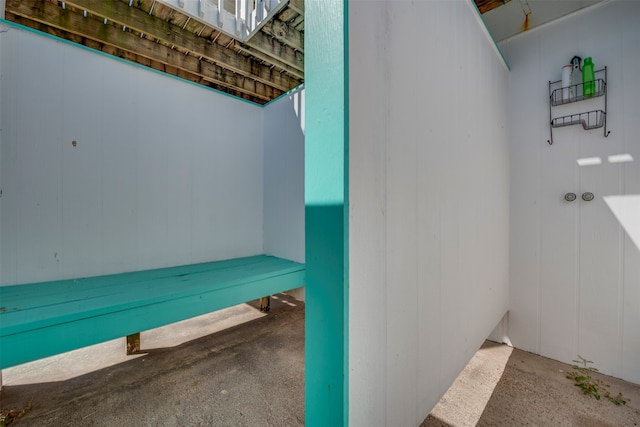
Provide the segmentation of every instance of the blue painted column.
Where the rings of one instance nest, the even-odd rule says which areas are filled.
[[[339,426],[348,424],[348,103],[347,0],[305,0],[305,88],[306,92],[305,137],[305,195],[306,297],[305,350],[306,426]]]

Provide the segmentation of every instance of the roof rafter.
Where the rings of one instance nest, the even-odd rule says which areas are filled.
[[[275,37],[277,40],[299,52],[304,52],[304,38],[302,33],[289,26],[288,24],[277,19],[273,19],[262,27],[262,31],[271,36]]]
[[[303,74],[304,72],[304,55],[302,52],[298,52],[286,45],[280,43],[267,36],[264,32],[258,32],[247,43],[236,43],[237,47],[243,45],[254,49],[272,58],[278,58],[279,61],[297,70]]]
[[[37,0],[7,0],[7,11],[22,18],[19,23],[28,24],[27,19],[85,37],[150,59],[162,63],[166,66],[178,68],[201,77],[206,80],[257,98],[263,102],[271,99],[272,94],[263,83],[248,79],[244,79],[239,75],[217,65],[204,61],[192,56],[127,31],[123,31],[114,25],[104,24],[101,20],[89,17],[85,17],[80,13],[75,13],[67,9],[63,9],[54,4]]]
[[[260,103],[264,103],[301,84],[304,78],[304,17],[297,13],[304,5],[303,0],[288,0],[284,9],[278,13],[249,42],[243,43],[223,35],[216,30],[203,24],[189,25],[189,19],[180,11],[156,4],[155,11],[151,0],[64,0],[5,0],[7,19],[125,59]],[[285,22],[279,17],[289,17],[290,21]],[[291,25],[295,21],[301,25]]]
[[[269,67],[261,66],[248,58],[232,54],[224,46],[214,43],[180,27],[163,20],[158,19],[135,7],[129,7],[127,3],[119,1],[89,0],[67,0],[66,3],[88,11],[96,15],[101,16],[144,34],[149,35],[169,45],[173,45],[214,62],[223,67],[232,71],[274,87],[280,90],[286,91],[290,89],[292,84],[287,75],[283,76],[278,72],[276,76]],[[299,83],[294,81],[293,87]]]

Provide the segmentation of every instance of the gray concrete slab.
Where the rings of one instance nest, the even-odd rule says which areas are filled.
[[[4,370],[5,389],[0,402],[0,409],[22,409],[30,400],[33,407],[14,426],[299,426],[304,424],[304,304],[286,295],[277,295],[268,314],[259,312],[257,302],[241,305],[155,330],[142,333],[142,355],[125,356],[125,338]],[[565,376],[571,366],[488,341],[477,353],[421,426],[640,426],[640,386],[605,376],[599,377],[611,385],[611,392],[621,391],[629,400],[626,406],[617,407],[605,400],[598,401],[583,395]]]
[[[126,357],[124,338],[5,370],[1,407],[5,410],[13,408],[19,409],[31,402],[31,409],[13,425],[106,426],[295,426],[304,424],[304,304],[286,295],[272,297],[271,310],[267,315],[258,311],[257,302],[245,304],[151,331],[142,333],[142,354]]]
[[[463,426],[567,426],[585,427],[640,426],[640,386],[615,378],[597,374],[592,375],[610,385],[610,392],[615,396],[619,391],[629,400],[625,406],[616,406],[602,397],[600,401],[585,395],[566,376],[572,369],[570,365],[495,343],[486,341],[420,427]]]

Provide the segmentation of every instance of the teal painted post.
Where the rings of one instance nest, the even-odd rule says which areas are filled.
[[[348,424],[348,101],[347,0],[306,0],[305,5],[305,88],[306,92],[305,137],[305,193],[306,295],[305,352],[306,426],[339,426]]]

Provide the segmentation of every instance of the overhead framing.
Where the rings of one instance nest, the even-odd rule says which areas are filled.
[[[263,104],[300,85],[304,79],[304,0],[288,0],[252,38],[244,43],[214,28],[156,0],[69,0],[64,2],[56,0],[6,0],[5,19],[175,76],[257,103]],[[235,2],[226,0],[224,7],[235,7]]]
[[[474,1],[480,12],[482,14],[486,13],[492,10],[509,2],[511,0],[474,0]]]

